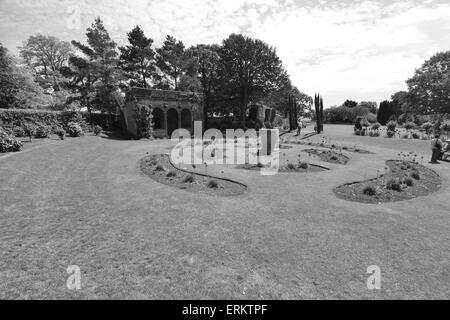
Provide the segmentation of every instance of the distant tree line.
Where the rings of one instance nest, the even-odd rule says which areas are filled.
[[[52,36],[36,35],[29,37],[19,49],[21,60],[12,57],[0,43],[0,80],[2,88],[0,95],[0,108],[31,108],[65,110],[86,108],[89,113],[96,111],[111,113],[115,111],[115,102],[127,88],[132,87],[201,92],[205,99],[205,118],[214,114],[228,115],[232,113],[244,125],[246,109],[250,102],[260,102],[277,109],[286,114],[289,94],[295,96],[302,110],[311,110],[312,98],[302,92],[292,84],[290,78],[274,48],[262,41],[239,34],[232,34],[219,45],[209,45],[201,44],[186,48],[182,42],[171,36],[167,36],[161,47],[155,48],[152,41],[138,25],[128,33],[128,44],[119,47],[110,36],[101,19],[97,18],[87,30],[85,43],[76,41],[66,42]]]

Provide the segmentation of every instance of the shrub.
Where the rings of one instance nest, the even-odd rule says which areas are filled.
[[[412,173],[411,171],[410,177],[416,180],[420,180],[421,179],[420,175],[417,171],[413,171]]]
[[[294,164],[292,163],[288,163],[287,166],[288,169],[291,170],[295,170],[296,168]]]
[[[446,121],[440,126],[440,130],[446,132],[450,132],[450,121]]]
[[[29,137],[29,138],[31,142],[32,138],[36,133],[36,126],[32,124],[27,124],[24,126],[24,130],[27,137]]]
[[[387,130],[388,132],[390,131],[395,132],[395,131],[397,127],[397,123],[396,121],[392,121],[392,120],[388,122],[386,126],[387,126]]]
[[[172,170],[167,173],[167,177],[176,177],[177,175],[177,171],[173,170]]]
[[[389,138],[393,138],[395,136],[395,132],[393,131],[387,131],[387,137]]]
[[[415,132],[413,132],[412,135],[413,139],[420,139],[421,137],[419,133]]]
[[[217,181],[213,180],[211,180],[207,183],[207,187],[213,189],[217,189],[219,185],[218,185]]]
[[[356,130],[355,133],[355,135],[360,136],[361,136],[361,134],[362,130]]]
[[[161,165],[157,165],[155,169],[155,171],[160,171],[158,172],[165,171],[165,168]]]
[[[305,162],[303,162],[299,164],[299,168],[303,169],[305,170],[309,168],[309,164]]]
[[[70,137],[80,137],[83,135],[83,131],[81,127],[78,123],[73,122],[69,122],[67,126],[67,133],[68,133]]]
[[[427,133],[425,134],[431,134],[432,131],[434,126],[431,122],[427,122],[423,124],[422,124],[421,128]]]
[[[183,179],[183,183],[192,183],[194,182],[194,178],[193,175],[189,175],[187,176]]]
[[[386,184],[386,188],[390,190],[399,191],[401,191],[401,185],[397,179],[390,179]]]
[[[103,129],[101,126],[97,125],[95,125],[93,129],[94,134],[97,136],[98,136],[102,133]]]
[[[403,181],[404,184],[410,187],[414,185],[414,180],[410,178],[405,178]]]
[[[14,127],[13,132],[14,136],[17,137],[25,137],[26,135],[25,131],[22,127],[16,126],[18,127]]]
[[[370,196],[372,196],[376,195],[377,192],[375,186],[371,185],[367,185],[369,186],[364,187],[363,192],[363,194]]]
[[[66,135],[66,131],[62,128],[59,128],[55,129],[55,134],[59,136],[58,137],[62,140],[64,140]]]
[[[21,150],[23,146],[22,142],[21,142],[14,137],[5,132],[0,128],[0,153],[13,152],[17,152]]]
[[[373,133],[373,137],[379,137],[380,136],[380,132],[378,131],[374,131]]]
[[[407,122],[404,124],[404,128],[407,130],[411,130],[415,128],[416,128],[416,124],[413,122]]]
[[[377,122],[378,123],[374,123],[371,128],[373,130],[377,130],[381,128],[381,124]]]
[[[409,134],[405,134],[407,133],[401,135],[401,139],[409,139]]]
[[[372,113],[368,113],[366,117],[368,122],[371,124],[373,124],[377,122],[377,117],[376,115]]]
[[[38,125],[36,129],[35,136],[36,138],[41,139],[48,138],[50,133],[51,133],[51,128],[48,126],[44,125],[40,124],[42,125]]]

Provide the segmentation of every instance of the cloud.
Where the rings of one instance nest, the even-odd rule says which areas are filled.
[[[150,0],[98,0],[94,1],[86,0],[0,0],[0,41],[14,52],[16,46],[30,35],[38,32],[55,35],[65,40],[84,40],[85,30],[96,16],[101,16],[114,39],[121,45],[126,41],[126,33],[137,24],[141,25],[147,34],[155,40],[155,45],[160,45],[167,34],[173,35],[188,45],[200,43],[219,43],[231,33],[242,32],[265,41],[276,48],[295,84],[301,90],[311,94],[319,90],[325,97],[327,105],[340,104],[346,99],[382,101],[397,91],[405,88],[404,82],[431,54],[450,48],[450,4],[446,1],[420,1],[416,0],[391,2],[387,0],[374,1],[356,0],[349,1],[277,0]],[[79,18],[79,28],[74,28],[73,18]]]

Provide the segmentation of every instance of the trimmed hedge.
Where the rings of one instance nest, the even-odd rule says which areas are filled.
[[[86,123],[90,123],[90,116],[88,112],[65,111],[32,110],[22,109],[0,109],[0,126],[7,128],[21,127],[25,124],[32,124],[37,126],[42,125],[53,127],[65,127],[70,122],[77,118],[82,118]],[[98,125],[107,130],[121,130],[121,125],[118,116],[113,116],[112,123],[108,114],[102,114],[92,113],[92,125]]]

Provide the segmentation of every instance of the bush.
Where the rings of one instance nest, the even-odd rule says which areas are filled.
[[[102,133],[103,129],[101,126],[97,125],[95,125],[93,129],[94,134],[97,136],[98,136]]]
[[[416,124],[413,122],[407,122],[404,124],[404,128],[407,130],[411,130],[415,128],[416,128]]]
[[[377,192],[375,186],[371,185],[367,185],[369,186],[364,187],[363,192],[363,194],[370,196],[372,196],[376,195]]]
[[[410,177],[416,180],[420,180],[421,179],[420,175],[417,171],[413,171],[412,173],[411,171]]]
[[[207,187],[213,189],[217,189],[219,186],[217,182],[218,181],[212,180],[211,180],[207,183]]]
[[[309,164],[305,162],[303,162],[299,164],[299,168],[303,169],[305,170],[309,168]]]
[[[173,170],[172,170],[167,173],[167,177],[176,177],[177,175],[177,171]]]
[[[355,135],[360,136],[361,136],[361,134],[362,130],[356,130],[355,133]]]
[[[414,185],[414,180],[410,178],[405,178],[403,182],[404,184],[410,187]]]
[[[377,122],[373,124],[371,128],[373,130],[377,130],[381,128],[381,124]]]
[[[406,133],[401,135],[401,139],[409,139],[409,134]]]
[[[380,132],[378,131],[373,131],[373,137],[379,137],[380,136]]]
[[[162,165],[157,165],[155,169],[155,171],[161,172],[166,170],[165,169]]]
[[[431,134],[432,131],[434,126],[431,122],[427,122],[423,124],[422,124],[421,128],[427,133],[425,134]]]
[[[420,139],[421,137],[419,133],[415,132],[413,132],[412,135],[413,139]]]
[[[15,137],[25,137],[26,135],[25,130],[21,127],[16,127],[13,129],[13,133]]]
[[[192,183],[194,182],[194,178],[193,175],[189,175],[187,176],[183,179],[183,183]]]
[[[395,131],[397,127],[397,123],[396,121],[392,121],[392,120],[388,122],[387,125],[387,131],[390,131],[395,132]]]
[[[62,128],[58,128],[54,130],[55,134],[59,136],[58,137],[62,140],[64,140],[66,135],[66,131]]]
[[[387,137],[389,138],[393,138],[395,136],[395,132],[393,131],[387,131]]]
[[[287,169],[291,170],[295,170],[296,168],[294,164],[292,163],[288,163],[287,165]]]
[[[35,134],[35,137],[39,139],[43,139],[48,138],[51,132],[51,128],[49,126],[43,125],[42,124],[37,126]]]
[[[446,121],[440,126],[440,130],[446,132],[450,132],[450,121]]]
[[[376,115],[372,113],[368,113],[366,117],[368,122],[371,124],[373,124],[377,122],[377,117]]]
[[[67,133],[68,133],[70,137],[80,137],[83,135],[83,131],[81,127],[78,123],[73,122],[69,122],[67,126]]]
[[[397,179],[390,179],[386,184],[386,188],[390,190],[399,191],[401,191],[401,185]]]
[[[21,150],[23,146],[22,142],[21,142],[14,137],[5,132],[0,128],[0,153],[13,152],[17,152]]]

